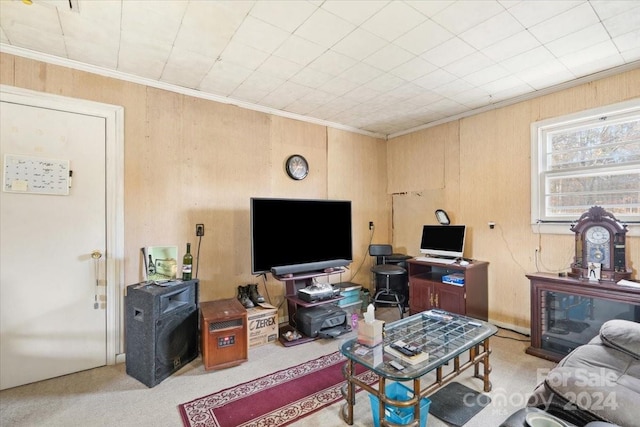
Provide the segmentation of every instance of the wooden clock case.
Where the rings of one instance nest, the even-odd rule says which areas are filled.
[[[631,278],[632,270],[626,268],[626,240],[627,226],[616,219],[614,215],[599,206],[593,206],[579,218],[577,222],[570,228],[575,234],[575,258],[568,276],[583,279],[589,279],[589,263],[596,263],[601,264],[599,281],[617,281]],[[601,237],[597,242],[594,235]]]

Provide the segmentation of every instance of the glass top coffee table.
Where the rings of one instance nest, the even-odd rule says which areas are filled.
[[[340,413],[347,424],[353,425],[353,407],[355,403],[355,389],[359,387],[377,396],[379,403],[379,418],[382,426],[394,426],[385,419],[385,404],[400,407],[414,407],[414,421],[408,425],[418,426],[420,418],[420,400],[451,380],[469,367],[474,366],[474,376],[483,380],[483,389],[486,393],[491,390],[489,357],[490,353],[489,338],[497,333],[497,328],[492,324],[465,316],[446,312],[441,310],[428,310],[385,325],[383,343],[372,348],[358,343],[357,337],[341,343],[340,352],[348,359],[342,371],[347,382],[341,391],[346,401]],[[398,381],[413,381],[413,399],[399,401],[388,398],[384,393],[387,379]],[[412,363],[392,353],[388,346],[400,341],[428,355],[424,360]],[[379,375],[378,390],[355,377],[355,364],[359,364]],[[435,369],[436,373],[435,381],[422,388],[421,377]],[[461,363],[460,357],[468,351],[468,359]],[[449,366],[448,372],[443,374],[444,365]],[[399,362],[401,369],[394,367]],[[481,374],[479,367],[480,363],[483,367]]]

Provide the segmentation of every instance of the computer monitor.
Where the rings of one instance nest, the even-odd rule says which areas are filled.
[[[420,253],[429,255],[453,258],[458,258],[463,256],[466,232],[466,225],[424,225],[422,235],[420,247]]]

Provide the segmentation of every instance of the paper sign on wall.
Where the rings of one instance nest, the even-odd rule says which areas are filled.
[[[3,191],[7,192],[37,194],[62,195],[68,195],[70,186],[70,172],[68,160],[62,160],[18,155],[6,154],[4,160],[4,174]]]

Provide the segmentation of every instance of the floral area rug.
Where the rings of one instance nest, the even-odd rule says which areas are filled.
[[[338,351],[284,370],[279,371],[191,401],[178,406],[185,427],[217,427],[284,426],[311,414],[342,399],[341,387],[346,383],[341,372],[346,360]],[[377,375],[356,365],[358,377],[369,385],[378,380]]]

